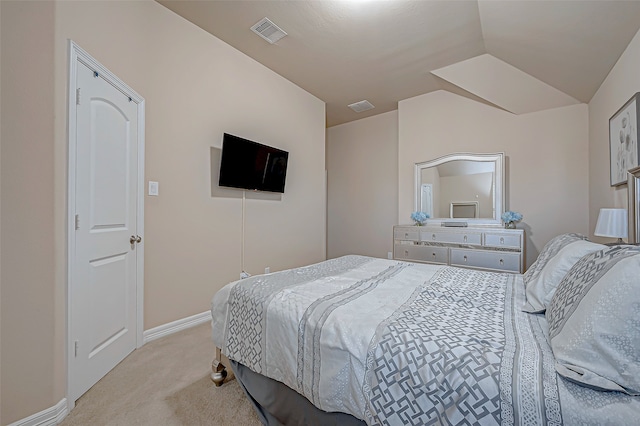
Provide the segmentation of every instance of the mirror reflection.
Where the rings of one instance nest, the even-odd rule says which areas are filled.
[[[455,154],[434,160],[416,164],[416,209],[429,214],[432,219],[467,219],[468,222],[495,223],[499,224],[499,218],[503,209],[503,199],[502,195],[503,181],[503,153],[496,154]]]

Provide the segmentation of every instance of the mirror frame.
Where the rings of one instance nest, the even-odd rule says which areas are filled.
[[[640,244],[640,167],[635,168],[627,171],[628,181],[628,244]]]
[[[469,226],[502,226],[501,216],[505,209],[506,202],[504,156],[503,152],[496,153],[480,154],[474,153],[457,153],[444,156],[428,161],[419,163],[415,163],[414,170],[414,211],[420,210],[420,198],[421,176],[422,170],[430,167],[434,167],[450,161],[464,160],[473,161],[494,162],[495,168],[494,213],[494,218],[432,218],[428,219],[428,225],[442,225],[443,222],[467,222]]]

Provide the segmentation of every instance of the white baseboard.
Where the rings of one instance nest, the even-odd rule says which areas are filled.
[[[64,398],[54,406],[21,420],[14,422],[8,426],[54,426],[61,422],[65,418],[68,413],[67,402],[66,398]]]
[[[144,331],[143,336],[143,344],[145,344],[162,337],[187,329],[204,323],[211,320],[211,311],[206,311],[201,313],[169,323]]]

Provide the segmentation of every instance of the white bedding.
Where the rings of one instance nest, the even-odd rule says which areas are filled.
[[[431,423],[508,424],[572,424],[577,421],[589,424],[622,424],[636,418],[640,411],[640,400],[613,392],[603,393],[566,382],[555,374],[553,355],[548,344],[546,323],[543,316],[521,312],[525,297],[521,275],[477,271],[441,266],[416,264],[357,256],[346,256],[306,267],[251,278],[229,284],[216,294],[212,302],[213,340],[225,355],[266,376],[284,383],[300,393],[322,410],[348,413],[371,424],[426,424]]]

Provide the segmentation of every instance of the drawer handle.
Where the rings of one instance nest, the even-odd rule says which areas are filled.
[[[432,239],[435,240],[436,240],[436,234],[432,234]]]
[[[463,257],[464,262],[467,262],[467,256],[466,255],[464,256]]]
[[[499,260],[500,265],[504,265],[504,260],[502,259]]]
[[[464,235],[463,239],[465,243],[466,241],[467,243],[467,235]]]
[[[409,236],[409,234],[407,233],[405,233],[405,238],[408,238]]]
[[[407,256],[407,258],[409,254],[408,250],[405,249],[404,252],[405,256]]]
[[[432,252],[432,257],[435,258],[436,257],[436,253],[434,252]]]
[[[503,244],[504,244],[504,237],[501,237],[500,239],[500,243]]]

